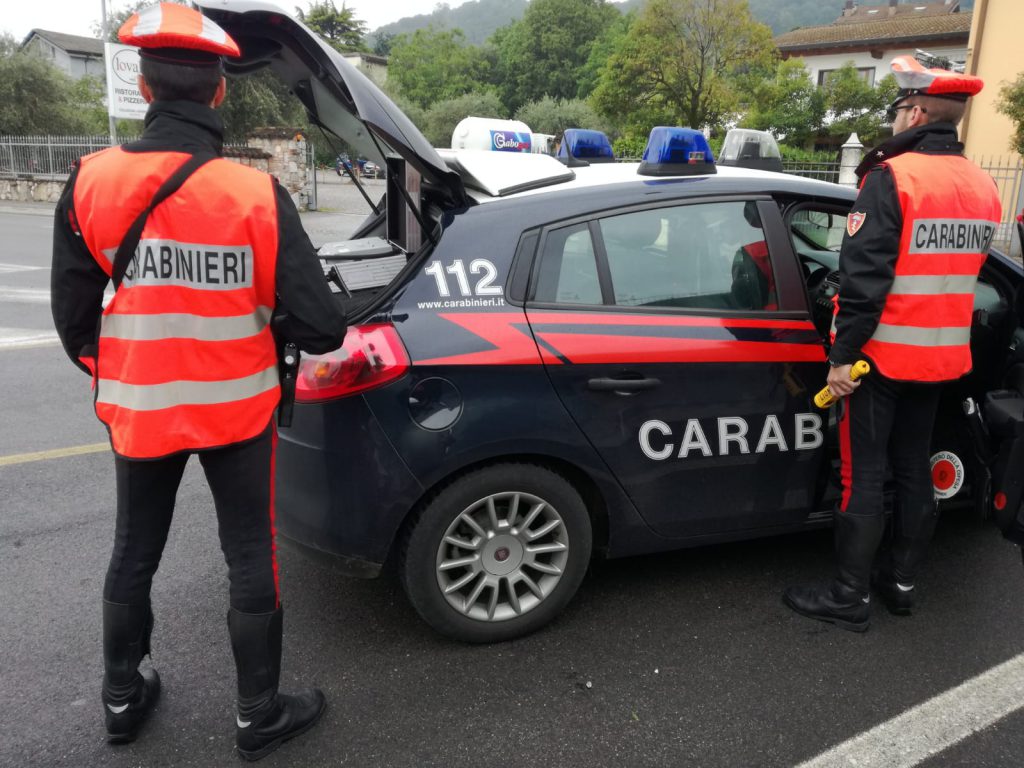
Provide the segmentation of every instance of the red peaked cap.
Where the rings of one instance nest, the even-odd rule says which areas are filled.
[[[241,54],[238,45],[219,25],[192,8],[172,3],[165,2],[149,6],[133,14],[120,29],[118,35],[122,43],[139,46],[141,56],[169,60],[177,63],[198,65],[219,63],[221,56],[237,57]]]
[[[982,90],[984,83],[981,78],[938,68],[926,68],[912,56],[902,55],[893,59],[891,69],[900,88],[900,96],[905,97],[918,94],[964,101]]]

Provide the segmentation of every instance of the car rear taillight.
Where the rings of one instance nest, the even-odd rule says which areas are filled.
[[[350,327],[341,348],[328,354],[303,356],[300,362],[296,385],[296,400],[300,402],[315,402],[344,397],[381,386],[404,375],[409,366],[409,358],[395,328],[388,324],[376,324]]]

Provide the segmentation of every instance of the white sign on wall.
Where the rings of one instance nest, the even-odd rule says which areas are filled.
[[[109,115],[116,118],[144,119],[148,106],[139,90],[137,80],[139,73],[139,55],[136,47],[107,42],[104,46],[105,52],[108,110]]]

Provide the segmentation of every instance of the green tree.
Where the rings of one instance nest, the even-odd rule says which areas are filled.
[[[391,33],[376,32],[374,36],[374,41],[372,49],[372,53],[379,56],[389,56],[394,42],[395,35]]]
[[[562,99],[576,98],[580,90],[580,83],[594,44],[620,15],[616,8],[604,0],[532,0],[521,20],[515,23],[497,38],[500,65],[498,75],[503,100],[512,112],[523,104],[539,99],[546,95]]]
[[[888,75],[874,88],[863,78],[851,61],[831,73],[823,87],[825,103],[828,113],[825,126],[826,133],[836,138],[845,139],[855,131],[864,144],[872,144],[878,139],[885,124],[885,107],[893,100],[898,89],[892,75]]]
[[[1004,84],[1001,89],[997,105],[997,110],[1011,119],[1015,129],[1009,144],[1009,148],[1024,156],[1024,73],[1021,73],[1014,82]]]
[[[762,130],[767,130],[791,146],[803,146],[813,139],[823,124],[826,112],[825,92],[813,83],[802,59],[796,58],[778,61],[772,77],[760,79],[752,88],[749,108],[740,122],[740,126]]]
[[[92,135],[107,134],[109,129],[109,122],[107,110],[105,105],[106,87],[103,78],[96,76],[85,76],[71,82],[69,93],[71,101],[83,124],[83,132]],[[138,133],[138,122],[133,120],[118,120],[118,132],[123,131],[129,135]]]
[[[599,84],[602,72],[607,62],[616,50],[620,48],[637,16],[636,12],[630,12],[613,20],[593,43],[587,60],[581,67],[578,74],[577,98],[588,99]]]
[[[229,78],[226,98],[218,110],[225,124],[225,139],[230,142],[244,142],[257,127],[280,127],[303,128],[308,124],[305,112],[299,101],[289,93],[287,88],[270,70],[263,70],[243,76]]]
[[[548,96],[523,106],[515,113],[515,118],[527,124],[534,132],[550,134],[561,137],[566,128],[582,128],[607,131],[608,127],[605,122],[585,101],[577,99],[569,100],[559,100]]]
[[[95,116],[97,90],[92,82],[79,84],[48,61],[28,51],[19,51],[17,42],[7,33],[0,35],[0,134],[73,134],[94,132],[95,126],[90,118]]]
[[[497,94],[489,91],[468,93],[438,102],[426,110],[421,128],[424,135],[433,146],[442,147],[450,147],[453,130],[461,120],[469,116],[504,119],[509,116]]]
[[[308,12],[296,7],[296,14],[308,27],[322,36],[331,46],[340,51],[368,51],[364,38],[367,33],[366,23],[356,18],[352,9],[347,8],[343,0],[341,10],[337,9],[333,0],[311,1]]]
[[[461,30],[443,30],[429,27],[417,31],[410,35],[400,35],[393,41],[388,70],[388,80],[396,83],[400,92],[412,102],[425,109],[440,101],[454,98],[478,89],[489,80],[489,65],[483,52],[479,47],[467,45]]]
[[[740,99],[737,87],[739,76],[750,67],[766,67],[775,54],[770,28],[753,20],[746,0],[650,0],[606,64],[592,102],[601,114],[637,124],[652,115],[668,116],[671,123],[696,127],[721,125],[737,107]]]

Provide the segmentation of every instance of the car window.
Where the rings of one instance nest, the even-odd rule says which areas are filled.
[[[607,255],[616,305],[628,307],[663,307],[732,310],[776,310],[775,283],[764,235],[755,203],[738,201],[688,205],[623,214],[599,220],[599,228]]]
[[[602,297],[593,243],[586,223],[550,231],[545,239],[534,299],[540,302],[574,304],[602,304]]]
[[[790,227],[793,238],[795,249],[799,251],[807,246],[820,250],[839,251],[847,224],[847,217],[836,213],[806,209],[802,209],[795,212],[790,220]]]

